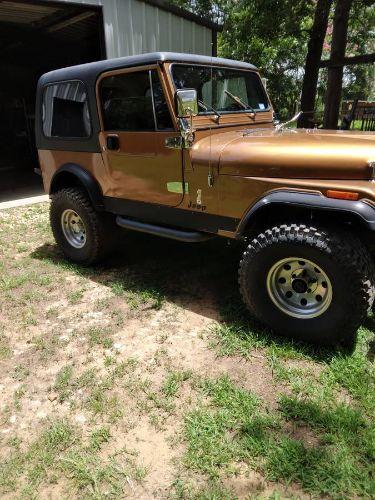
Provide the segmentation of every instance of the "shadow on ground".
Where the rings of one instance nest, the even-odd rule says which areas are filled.
[[[118,246],[114,255],[99,266],[86,268],[67,262],[55,244],[44,244],[33,252],[31,256],[36,259],[49,261],[57,265],[65,267],[98,283],[112,288],[120,286],[125,290],[140,293],[151,293],[191,311],[220,322],[239,327],[262,340],[265,346],[291,347],[318,361],[329,361],[334,353],[331,349],[320,348],[286,339],[272,334],[250,316],[244,307],[239,294],[237,278],[238,265],[243,248],[242,243],[232,242],[219,238],[215,238],[204,243],[188,244],[134,232],[126,232],[118,241]]]

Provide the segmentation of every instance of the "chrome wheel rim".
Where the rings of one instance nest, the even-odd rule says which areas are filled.
[[[83,222],[81,218],[75,211],[71,209],[67,209],[62,213],[61,220],[61,224],[63,233],[66,239],[71,246],[78,249],[83,247],[86,243],[86,230]]]
[[[332,301],[332,287],[331,282],[327,275],[322,268],[313,262],[304,258],[290,257],[279,261],[272,266],[267,276],[267,288],[269,296],[275,305],[283,312],[288,315],[296,318],[305,319],[317,317],[324,313],[328,308]]]

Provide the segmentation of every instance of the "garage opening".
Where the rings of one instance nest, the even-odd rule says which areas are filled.
[[[106,58],[103,28],[103,21],[101,8],[83,6],[65,2],[1,0],[0,5],[0,186],[0,202],[42,193],[41,177],[35,174],[34,170],[38,165],[34,134],[36,85],[41,74],[54,69]]]

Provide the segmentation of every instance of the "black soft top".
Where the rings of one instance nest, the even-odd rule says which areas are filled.
[[[256,67],[247,63],[227,59],[196,55],[165,52],[157,52],[100,61],[58,69],[42,75],[38,83],[36,105],[36,121],[35,125],[36,143],[38,149],[92,152],[101,152],[98,137],[100,129],[99,119],[96,101],[95,88],[97,79],[102,73],[116,69],[170,62],[209,65],[256,71]],[[68,139],[44,136],[42,125],[42,97],[44,89],[47,85],[70,80],[78,80],[83,82],[86,86],[89,109],[91,118],[92,132],[91,137],[79,139]]]
[[[95,82],[99,75],[104,72],[118,69],[136,66],[155,64],[162,62],[173,62],[195,64],[199,64],[231,67],[239,69],[252,70],[258,70],[254,65],[248,63],[227,59],[207,56],[167,52],[156,52],[145,54],[105,60],[79,65],[64,68],[52,71],[43,75],[40,80],[41,85],[45,85],[54,82],[65,80],[81,80],[89,85]]]

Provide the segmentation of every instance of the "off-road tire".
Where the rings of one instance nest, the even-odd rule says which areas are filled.
[[[349,232],[320,228],[299,224],[275,226],[264,231],[251,240],[243,254],[239,269],[239,282],[241,295],[246,306],[255,317],[278,334],[299,340],[328,345],[341,345],[351,349],[356,341],[356,332],[374,302],[374,267],[369,252],[359,239]],[[267,286],[267,277],[270,270],[279,260],[297,256],[314,262],[321,267],[330,279],[332,286],[332,299],[328,308],[317,317],[311,318],[295,318],[281,310],[271,299]]]
[[[64,188],[53,195],[50,208],[50,223],[54,237],[58,245],[66,257],[70,260],[81,265],[87,266],[92,265],[100,261],[109,255],[113,249],[115,226],[114,217],[110,214],[97,212],[93,207],[86,193],[82,190],[78,188]],[[82,248],[76,248],[72,246],[66,238],[62,229],[62,224],[61,220],[63,212],[68,209],[74,210],[82,220],[84,224],[86,232],[86,242]]]

